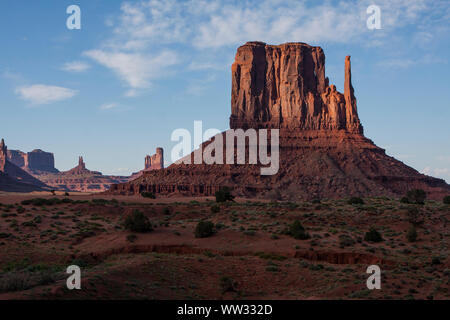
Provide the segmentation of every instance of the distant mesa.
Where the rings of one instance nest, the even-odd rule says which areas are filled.
[[[86,165],[82,156],[80,156],[78,160],[78,165],[70,170],[54,174],[40,175],[39,178],[48,185],[57,190],[84,192],[100,192],[108,190],[111,184],[116,183],[122,183],[128,181],[129,177],[117,176],[108,176],[102,175],[102,173],[98,171],[92,171],[86,168]]]
[[[12,163],[26,171],[31,174],[55,173],[59,172],[55,167],[54,157],[53,153],[45,152],[39,149],[37,149],[27,153],[25,153],[19,150],[8,150],[8,160]]]
[[[17,192],[27,192],[48,190],[48,186],[28,173],[24,170],[9,160],[7,147],[3,138],[0,143],[0,191]]]
[[[443,180],[421,174],[414,169],[388,155],[365,136],[357,111],[357,103],[352,82],[350,55],[345,58],[344,70],[345,74],[344,93],[340,93],[325,75],[325,56],[322,48],[302,43],[287,43],[280,45],[270,45],[260,42],[249,42],[238,48],[231,70],[232,83],[230,129],[265,128],[280,129],[280,167],[278,173],[272,176],[260,176],[260,165],[219,165],[174,163],[166,169],[146,171],[140,176],[127,183],[112,185],[108,193],[130,195],[146,191],[162,195],[210,196],[224,186],[230,186],[236,196],[265,198],[276,191],[281,199],[302,200],[317,198],[344,198],[352,196],[398,196],[413,188],[424,189],[431,198],[441,198],[450,192],[450,186]],[[211,141],[202,144],[203,150]],[[189,157],[194,158],[194,152]]]

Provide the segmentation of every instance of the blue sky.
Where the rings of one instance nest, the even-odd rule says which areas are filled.
[[[63,171],[75,166],[79,155],[84,155],[88,168],[110,174],[127,174],[142,169],[145,155],[154,153],[156,146],[165,147],[167,158],[175,142],[170,141],[171,132],[179,127],[193,130],[193,120],[203,120],[203,128],[227,129],[230,110],[231,77],[230,69],[237,47],[248,41],[258,40],[273,44],[298,41],[321,46],[326,54],[326,73],[339,90],[343,90],[345,55],[352,55],[353,83],[365,134],[391,155],[422,172],[450,181],[450,92],[449,88],[450,8],[448,1],[399,0],[395,1],[303,1],[299,0],[217,1],[194,0],[190,1],[47,0],[43,1],[5,0],[0,2],[0,30],[2,45],[0,52],[0,136],[5,138],[9,148],[27,151],[38,148],[55,153],[56,167]],[[81,30],[68,30],[66,26],[66,8],[73,3],[81,7]],[[366,7],[376,3],[381,9],[381,30],[368,30]]]

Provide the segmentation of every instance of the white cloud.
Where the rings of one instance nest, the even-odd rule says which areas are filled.
[[[30,102],[36,105],[47,104],[68,99],[76,95],[78,91],[62,87],[45,85],[39,84],[34,85],[19,87],[15,91],[21,98]]]
[[[447,181],[448,182],[450,182],[450,169],[448,168],[432,168],[428,166],[421,171],[421,173],[432,176],[441,178]]]
[[[424,0],[376,0],[381,9],[382,30],[368,30],[366,23],[368,16],[366,12],[367,6],[374,4],[372,0],[327,2],[318,2],[303,0],[258,0],[236,1],[214,0],[146,0],[137,2],[123,2],[119,17],[108,16],[107,24],[112,30],[111,37],[92,50],[86,51],[85,55],[115,72],[129,88],[125,96],[135,96],[138,89],[148,88],[153,80],[165,74],[167,67],[177,63],[174,46],[178,49],[182,45],[183,61],[189,70],[221,69],[220,66],[232,56],[237,46],[249,41],[262,41],[272,44],[279,44],[285,42],[305,42],[315,45],[322,45],[326,43],[353,43],[358,42],[369,47],[398,43],[396,36],[417,34],[416,39],[425,38],[430,42],[435,35],[436,21],[445,21],[446,0],[438,0],[431,2]],[[417,63],[416,59],[400,59],[385,62],[390,66],[406,68]],[[202,59],[203,52],[215,52],[206,59]],[[423,16],[432,16],[436,19],[424,19]],[[404,28],[410,28],[406,34]]]
[[[61,69],[65,71],[72,72],[83,72],[89,69],[90,67],[90,65],[84,62],[78,61],[72,61],[74,62],[69,62],[64,64]]]
[[[118,104],[114,103],[108,103],[110,104],[105,104],[100,106],[100,110],[108,110],[113,109],[118,107]]]
[[[177,61],[176,55],[170,51],[164,51],[154,56],[137,53],[112,52],[104,50],[92,50],[90,51],[84,52],[84,54],[104,66],[112,70],[131,88],[148,88],[150,84],[149,80],[160,75],[164,67],[170,66],[176,63]]]
[[[114,32],[117,38],[110,40],[109,45],[116,48],[141,49],[156,43],[185,43],[192,44],[197,48],[214,48],[239,45],[251,40],[258,40],[276,44],[288,41],[299,41],[312,43],[329,42],[347,43],[356,40],[365,41],[368,35],[388,35],[391,30],[413,24],[420,26],[431,23],[420,18],[427,11],[439,12],[443,7],[421,0],[378,0],[382,15],[382,30],[377,33],[367,29],[366,24],[367,17],[366,10],[369,5],[373,4],[371,0],[332,3],[328,2],[318,4],[304,0],[282,0],[219,1],[193,0],[182,2],[171,0],[150,0],[136,3],[125,2],[121,8],[122,14],[117,20]],[[427,37],[432,33],[428,32]]]

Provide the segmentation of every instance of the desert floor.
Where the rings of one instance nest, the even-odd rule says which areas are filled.
[[[449,223],[450,205],[428,200],[423,206],[400,203],[398,199],[378,198],[364,199],[364,204],[351,205],[345,200],[323,200],[319,202],[274,202],[242,199],[217,205],[214,198],[166,198],[148,199],[138,196],[109,196],[90,194],[51,195],[47,193],[23,194],[0,193],[0,299],[448,299],[450,295]],[[155,230],[148,233],[133,233],[124,229],[123,220],[135,210],[142,211],[150,220]],[[66,287],[66,267],[77,264],[82,269],[82,289],[69,291]],[[381,290],[368,290],[366,285],[368,265],[381,266]],[[208,238],[195,238],[194,229],[200,220],[213,221],[216,233]],[[289,235],[289,226],[298,219],[311,237],[306,240],[297,240]],[[375,227],[382,235],[383,241],[376,243],[363,240],[370,227]],[[416,224],[418,236],[416,242],[408,242],[406,234],[412,223]],[[56,198],[62,200],[49,204],[21,202],[36,198]],[[219,213],[211,209],[219,205]]]

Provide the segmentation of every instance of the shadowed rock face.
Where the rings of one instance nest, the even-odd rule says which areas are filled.
[[[8,150],[7,154],[8,156],[8,160],[12,163],[33,175],[38,176],[42,174],[53,173],[57,173],[58,171],[55,167],[54,157],[53,153],[43,151],[39,149],[37,149],[27,153],[25,153],[19,150]]]
[[[350,56],[345,57],[345,75],[344,94],[338,92],[325,76],[325,57],[322,49],[302,43],[290,43],[274,46],[258,42],[250,42],[239,48],[232,66],[232,89],[230,127],[234,129],[261,128],[279,128],[280,165],[278,173],[271,176],[260,176],[260,165],[243,165],[173,164],[166,169],[146,172],[131,182],[111,186],[109,194],[136,194],[147,191],[162,195],[211,196],[223,186],[230,186],[236,196],[268,198],[273,190],[277,190],[283,200],[306,200],[316,198],[344,198],[352,196],[386,196],[395,197],[405,194],[408,190],[417,188],[424,189],[430,198],[440,199],[450,193],[450,186],[443,180],[421,174],[414,169],[387,155],[384,150],[363,135],[363,128],[358,117],[356,100],[352,84]],[[211,141],[203,143],[204,150]],[[189,156],[193,164],[194,152]]]
[[[232,90],[230,126],[232,129],[243,128],[284,128],[306,130],[346,130],[353,133],[363,133],[363,129],[358,118],[355,99],[351,82],[351,75],[350,56],[346,57],[345,64],[345,91],[344,95],[336,91],[336,86],[329,85],[329,81],[325,74],[325,56],[321,47],[315,47],[302,43],[289,43],[276,46],[266,44],[259,42],[250,42],[237,49],[235,61],[232,67]]]
[[[32,176],[25,171],[8,160],[8,152],[7,147],[3,139],[2,139],[0,143],[0,191],[17,192],[23,192],[40,191],[47,187],[44,183],[37,179]]]

